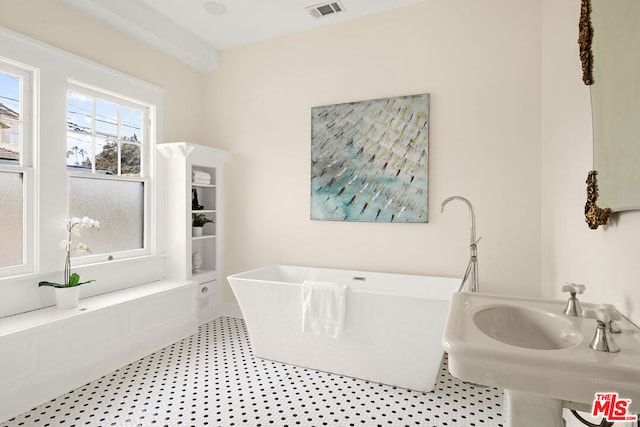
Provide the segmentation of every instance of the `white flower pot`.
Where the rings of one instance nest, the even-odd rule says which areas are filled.
[[[75,287],[55,288],[54,287],[54,291],[56,300],[56,304],[59,309],[67,309],[77,307],[79,303],[79,286],[73,286]]]
[[[197,227],[193,226],[192,229],[192,237],[199,237],[203,235],[203,227]]]

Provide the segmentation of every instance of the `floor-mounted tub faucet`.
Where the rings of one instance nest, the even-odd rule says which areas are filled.
[[[480,239],[476,239],[475,220],[475,216],[473,208],[470,202],[466,198],[459,196],[451,196],[444,200],[441,205],[440,211],[443,212],[446,205],[453,200],[461,200],[469,207],[471,225],[470,236],[470,259],[459,289],[460,292],[468,282],[467,289],[470,292],[479,292],[478,270],[477,263],[477,244]]]

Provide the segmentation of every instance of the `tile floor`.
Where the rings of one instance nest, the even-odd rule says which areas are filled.
[[[431,393],[420,393],[346,377],[254,358],[243,320],[222,317],[200,327],[198,333],[3,423],[2,427],[159,426],[368,426],[503,426],[503,396],[501,390],[467,384],[454,378],[448,373],[446,356],[443,361],[435,390]]]

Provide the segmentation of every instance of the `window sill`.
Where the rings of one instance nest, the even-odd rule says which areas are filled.
[[[96,280],[94,282],[80,286],[81,298],[87,298],[135,287],[165,278],[166,266],[166,256],[141,256],[141,257],[101,262],[72,267],[72,271],[80,274],[82,280]],[[53,290],[50,288],[37,286],[40,281],[58,282],[62,276],[62,270],[43,273],[33,273],[7,277],[0,279],[0,291],[7,297],[0,299],[0,318],[41,309],[55,304]]]
[[[165,293],[189,287],[195,287],[197,282],[190,280],[163,279],[158,281],[143,284],[128,288],[91,297],[81,299],[77,307],[70,309],[58,309],[55,305],[27,312],[0,318],[0,338],[16,333],[22,332],[59,321],[81,316],[87,312],[99,310],[120,304],[159,294]]]

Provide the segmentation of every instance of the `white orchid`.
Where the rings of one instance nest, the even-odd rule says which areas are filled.
[[[84,216],[81,220],[81,224],[83,228],[99,228],[99,222],[90,218],[86,216]]]
[[[39,283],[39,286],[68,287],[78,286],[85,283],[94,282],[92,280],[81,282],[78,273],[71,273],[70,259],[72,250],[80,252],[91,252],[88,246],[83,243],[78,243],[75,249],[71,249],[72,236],[80,237],[80,230],[93,228],[97,229],[101,228],[99,222],[88,217],[73,217],[63,222],[62,226],[67,232],[67,239],[62,240],[58,246],[66,251],[66,255],[64,273],[64,284],[53,283],[44,281]]]

